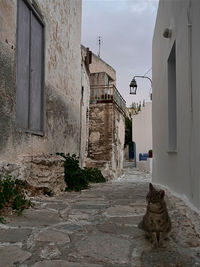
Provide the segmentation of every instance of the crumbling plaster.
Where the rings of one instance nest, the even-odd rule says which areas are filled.
[[[88,157],[87,165],[90,167],[94,167],[98,166],[103,172],[106,178],[114,178],[119,177],[122,173],[123,169],[124,151],[125,123],[125,119],[124,115],[117,107],[114,103],[103,103],[99,104],[90,104],[89,136],[89,140]]]
[[[87,103],[81,114],[80,106],[81,100],[81,52],[80,48],[81,36],[81,0],[63,0],[57,1],[39,0],[35,0],[43,17],[45,25],[45,86],[44,90],[45,94],[44,113],[44,136],[39,136],[28,133],[16,126],[16,121],[15,117],[16,111],[16,56],[17,0],[2,0],[0,3],[0,103],[0,160],[8,162],[15,161],[26,155],[35,155],[44,153],[67,152],[74,153],[79,155],[80,150],[83,155],[83,149],[80,149],[80,134],[84,134],[84,131],[80,131],[82,118],[86,109]],[[88,94],[88,89],[84,91]],[[84,99],[88,98],[85,95]]]

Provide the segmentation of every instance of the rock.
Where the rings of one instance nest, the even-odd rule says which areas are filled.
[[[61,157],[56,155],[52,155],[42,154],[43,155],[34,156],[30,156],[24,157],[22,163],[25,167],[25,173],[27,173],[27,182],[32,186],[36,188],[44,187],[54,194],[58,194],[65,191],[66,185],[64,179],[64,159]]]
[[[130,226],[137,227],[138,223],[141,221],[142,217],[143,216],[134,216],[130,217],[111,217],[108,219],[108,223],[114,223],[116,224]]]
[[[31,257],[31,253],[27,252],[16,246],[2,246],[4,247],[0,247],[0,266],[5,267],[12,267],[15,265],[13,264],[18,264],[22,263],[26,260]]]
[[[26,180],[30,186],[38,190],[41,195],[42,191],[41,188],[46,189],[46,192],[50,194],[51,193],[56,195],[60,193],[65,191],[66,185],[64,179],[64,159],[61,157],[56,155],[43,154],[39,155],[25,156],[19,162],[15,163],[11,163],[0,161],[0,177],[5,175],[7,172],[11,176],[22,180]]]
[[[93,234],[88,236],[83,240],[78,242],[77,241],[76,247],[78,251],[78,255],[93,259],[93,260],[106,262],[114,264],[124,264],[128,263],[128,260],[129,252],[131,244],[128,240],[121,238],[114,236],[116,235],[100,234]]]
[[[59,231],[49,229],[47,230],[46,230],[42,232],[40,232],[38,236],[37,241],[46,242],[53,242],[57,244],[64,244],[70,242],[70,239],[68,235]]]
[[[46,246],[41,250],[40,257],[44,259],[54,259],[60,256],[61,254],[61,253],[57,247],[56,248],[55,244],[51,243],[53,244]]]
[[[45,209],[37,210],[29,208],[29,209],[23,211],[22,215],[18,216],[12,216],[8,219],[10,219],[10,223],[8,223],[9,226],[13,226],[12,225],[20,227],[26,226],[27,227],[31,227],[46,226],[58,223],[62,221],[60,217],[59,216],[58,212],[46,210]]]
[[[74,263],[61,260],[53,260],[51,261],[42,261],[38,262],[31,266],[32,267],[103,267],[102,265],[94,264],[90,264]]]
[[[108,208],[104,214],[105,216],[110,217],[131,217],[135,215],[137,215],[144,214],[145,210],[144,208],[138,207],[136,207],[124,206],[117,205],[109,208]],[[143,213],[143,208],[144,210],[144,212]]]
[[[75,224],[63,224],[59,226],[59,229],[63,230],[69,234],[71,234],[78,231],[80,231],[84,228],[82,226]]]
[[[192,259],[192,257],[188,255],[184,252],[184,254],[180,253],[179,252],[178,250],[174,250],[166,249],[158,248],[160,249],[153,249],[149,251],[144,251],[142,254],[142,266],[146,267],[150,267],[161,266],[161,267],[168,266],[180,266],[189,267],[194,266],[194,259]]]
[[[3,230],[4,229],[0,230],[0,242],[3,243],[14,243],[26,241],[31,234],[32,230],[28,229],[11,229]]]

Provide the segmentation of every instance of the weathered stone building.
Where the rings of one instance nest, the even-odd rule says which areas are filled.
[[[90,99],[89,122],[88,158],[86,166],[91,167],[97,167],[101,169],[105,177],[110,178],[119,177],[122,173],[123,168],[124,150],[125,122],[126,103],[115,86],[116,82],[116,74],[115,70],[100,58],[92,53],[92,58],[90,66],[89,64],[90,74]],[[83,51],[86,51],[83,46]]]
[[[4,169],[15,172],[16,176],[21,172],[18,167],[23,165],[22,161],[30,162],[29,170],[31,168],[32,156],[37,163],[42,166],[55,164],[56,160],[51,160],[49,155],[57,152],[74,153],[80,156],[81,163],[84,164],[87,133],[85,121],[89,103],[89,83],[84,64],[80,65],[82,61],[81,52],[81,16],[82,0],[62,0],[58,1],[38,0],[1,0],[0,5],[0,125],[0,162]]]

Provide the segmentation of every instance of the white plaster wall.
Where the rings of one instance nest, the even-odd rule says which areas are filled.
[[[93,53],[92,54],[92,64],[90,64],[90,72],[93,73],[105,72],[114,80],[113,83],[114,84],[116,85],[116,72],[113,68],[100,58]]]
[[[153,120],[153,182],[159,183],[168,186],[174,191],[185,196],[198,208],[200,208],[200,178],[199,180],[200,166],[199,162],[200,156],[200,98],[199,90],[200,82],[200,77],[199,73],[200,65],[200,52],[199,54],[200,40],[199,28],[200,22],[200,1],[196,0],[175,1],[161,0],[159,6],[153,41],[153,63],[152,67],[153,71],[152,75],[153,81],[153,104],[152,108]],[[177,151],[171,154],[168,149],[168,80],[167,61],[174,42],[176,40],[176,65],[177,119]],[[172,28],[172,37],[168,39],[163,38],[162,34],[166,27]],[[191,17],[192,29],[192,37],[190,38],[188,15]],[[192,50],[192,54],[190,58],[190,46]],[[190,70],[192,74],[190,79]]]
[[[96,54],[92,52],[92,62],[89,67],[90,71],[90,73],[94,73],[105,72],[115,81],[112,83],[116,84],[116,72],[114,68],[112,67],[101,58],[96,55]],[[86,55],[86,48],[83,44],[82,46],[82,51],[83,55]]]
[[[136,142],[136,160],[139,161],[139,153],[148,153],[149,150],[152,149],[152,102],[147,102],[140,112],[136,115],[132,115],[132,128],[133,142]]]

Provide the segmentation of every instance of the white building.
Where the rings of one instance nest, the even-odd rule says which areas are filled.
[[[153,162],[153,181],[161,184],[166,185],[176,192],[185,196],[198,208],[200,208],[200,165],[199,161],[200,157],[200,91],[200,77],[199,73],[200,67],[200,52],[199,54],[200,42],[199,26],[200,24],[200,1],[196,0],[175,1],[161,0],[159,4],[158,12],[153,41],[153,104],[152,108],[153,120],[153,151],[154,155]]]
[[[149,167],[143,165],[148,165],[143,162],[139,163],[139,153],[143,153],[141,154],[148,153],[152,148],[152,102],[147,102],[140,112],[136,115],[132,115],[132,133],[133,137],[132,139],[134,143],[135,141],[136,147],[136,157],[137,165],[139,168],[143,168],[150,171]]]

